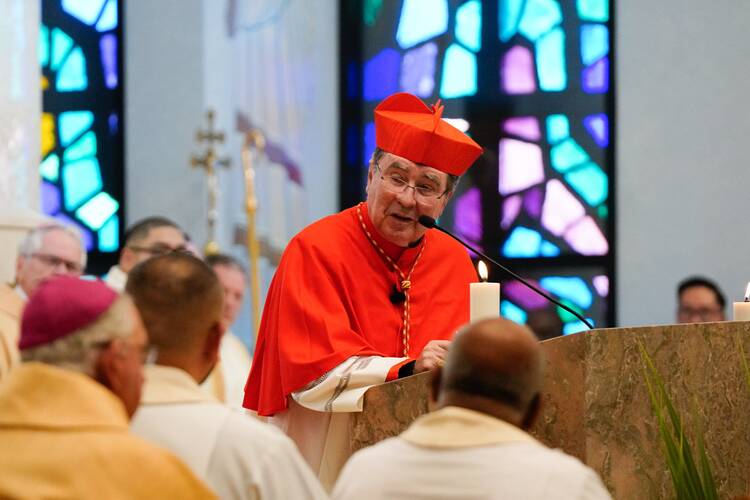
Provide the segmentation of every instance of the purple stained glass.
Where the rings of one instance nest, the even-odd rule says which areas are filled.
[[[108,118],[108,123],[109,131],[110,135],[116,135],[119,131],[119,118],[116,113],[112,112]]]
[[[86,228],[77,221],[68,216],[63,213],[61,213],[54,216],[54,218],[60,221],[65,224],[76,227],[80,231],[84,245],[87,251],[92,251],[94,248],[94,239],[91,231]]]
[[[571,225],[580,219],[586,214],[583,206],[574,195],[572,195],[562,182],[556,179],[552,179],[547,183],[545,199],[543,206],[542,217],[542,225],[553,234],[560,237]]]
[[[42,182],[40,195],[41,199],[41,204],[43,213],[50,215],[57,213],[60,209],[61,197],[60,192],[58,187],[48,182]]]
[[[480,190],[476,187],[472,187],[459,197],[456,201],[454,207],[454,227],[458,234],[474,243],[480,242],[482,238],[481,196]]]
[[[537,145],[513,139],[501,139],[499,145],[499,194],[506,195],[523,190],[544,181],[544,169],[541,148]]]
[[[504,229],[508,229],[519,214],[522,204],[522,199],[520,195],[515,195],[507,198],[503,201],[501,227]]]
[[[594,94],[607,92],[609,87],[609,57],[604,57],[592,65],[586,68],[582,72],[582,87],[584,92]]]
[[[537,187],[528,191],[524,197],[523,203],[525,211],[534,219],[539,219],[542,213],[543,193],[541,188]]]
[[[110,89],[116,88],[118,84],[117,57],[117,37],[113,34],[107,34],[102,36],[99,43],[102,62],[102,66],[104,71],[104,75],[105,85]]]
[[[365,127],[363,158],[362,166],[366,166],[369,165],[370,158],[376,147],[375,127],[374,122],[369,122]]]
[[[506,120],[503,124],[503,130],[507,133],[532,141],[539,141],[541,138],[541,133],[538,119],[535,117],[514,117]]]
[[[586,116],[583,121],[585,127],[598,146],[605,148],[609,145],[609,127],[607,114],[602,113]]]
[[[531,52],[528,48],[521,46],[513,46],[504,56],[501,65],[500,76],[503,90],[508,94],[530,94],[536,92],[535,68],[534,59]]]
[[[608,251],[608,243],[598,226],[592,217],[587,216],[569,228],[566,232],[564,237],[573,250],[583,255],[606,255]]]
[[[380,52],[365,64],[363,88],[364,98],[369,101],[380,100],[399,90],[399,76],[401,60],[401,56],[399,52],[390,48],[386,48]]]
[[[603,297],[607,297],[609,293],[609,277],[605,275],[596,275],[592,281],[594,286],[599,296]]]
[[[434,89],[435,83],[434,79],[437,53],[438,49],[436,44],[432,42],[410,51],[405,54],[403,58],[400,85],[402,91],[409,92],[424,98],[429,98],[432,94]]]
[[[514,302],[526,310],[534,310],[546,307],[548,303],[546,299],[528,288],[518,281],[514,280],[503,284],[501,288],[501,292],[502,296]],[[528,280],[539,289],[540,285],[534,280]]]

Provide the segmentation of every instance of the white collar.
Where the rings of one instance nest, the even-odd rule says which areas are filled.
[[[400,438],[418,446],[432,448],[458,448],[480,446],[514,442],[521,442],[541,444],[530,435],[519,428],[506,422],[483,413],[455,406],[448,406],[423,416],[416,420],[406,431],[401,434]]]
[[[194,403],[219,402],[203,391],[195,380],[185,371],[179,368],[160,365],[149,365],[144,368],[145,382],[141,399],[141,405],[162,404]]]

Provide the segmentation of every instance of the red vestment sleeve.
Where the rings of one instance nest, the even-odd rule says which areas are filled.
[[[342,282],[336,281],[338,274],[334,268],[339,259],[347,259],[343,248],[340,255],[322,255],[319,249],[295,237],[287,248],[271,284],[263,313],[256,352],[245,391],[244,406],[258,411],[259,415],[272,415],[287,408],[286,395],[302,388],[351,357],[359,355],[384,355],[368,343],[362,335],[351,329],[347,303],[350,299]]]

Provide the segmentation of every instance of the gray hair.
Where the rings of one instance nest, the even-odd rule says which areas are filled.
[[[448,175],[446,187],[446,192],[452,195],[455,191],[457,187],[461,177],[451,174],[446,174]],[[377,164],[384,155],[386,151],[378,147],[377,146],[371,157],[370,162],[370,168]]]
[[[66,336],[51,343],[27,349],[21,352],[21,357],[24,362],[36,361],[85,374],[92,377],[95,375],[95,368],[100,350],[113,340],[131,337],[135,323],[133,315],[134,306],[131,298],[123,293],[98,319],[88,325]]]
[[[39,226],[31,230],[20,243],[18,249],[18,254],[27,257],[32,255],[40,250],[42,246],[42,241],[45,235],[52,231],[62,231],[75,240],[79,245],[81,249],[81,257],[80,261],[81,267],[85,269],[87,260],[87,253],[84,246],[81,234],[77,228],[68,225],[56,222],[50,222]]]

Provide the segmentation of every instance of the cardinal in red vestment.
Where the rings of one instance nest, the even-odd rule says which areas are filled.
[[[419,225],[419,216],[439,217],[449,201],[459,179],[483,151],[477,143],[442,119],[442,105],[428,106],[412,94],[398,93],[387,98],[375,108],[376,147],[369,164],[366,201],[309,225],[289,242],[270,286],[262,318],[252,368],[246,385],[244,406],[269,417],[295,440],[301,451],[325,486],[330,487],[346,457],[345,426],[347,412],[361,411],[364,392],[373,385],[429,369],[442,364],[450,339],[460,325],[469,321],[469,283],[476,281],[476,274],[466,250],[442,232]]]

